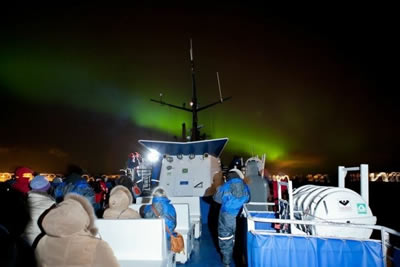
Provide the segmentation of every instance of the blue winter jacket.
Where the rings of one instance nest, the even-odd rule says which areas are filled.
[[[169,199],[165,197],[153,197],[152,204],[152,205],[148,205],[145,207],[144,212],[144,218],[158,218],[155,214],[152,209],[152,206],[153,205],[158,212],[160,216],[160,217],[164,218],[166,225],[170,231],[172,233],[176,227],[176,212],[174,206],[171,204]],[[167,234],[167,238],[169,239],[170,237],[168,231]]]
[[[243,205],[249,201],[250,197],[250,192],[248,187],[241,178],[237,177],[238,178],[233,178],[229,180],[221,186],[218,189],[215,195],[214,194],[214,199],[216,202],[221,204],[221,208],[220,212],[226,212],[234,216],[237,216],[239,212]]]
[[[93,189],[92,188],[86,181],[86,180],[81,179],[83,180],[79,180],[74,183],[68,183],[64,182],[58,185],[54,191],[54,196],[57,202],[58,203],[62,201],[66,194],[70,193],[74,193],[78,194],[87,198],[92,205],[96,204],[95,203],[95,194]]]

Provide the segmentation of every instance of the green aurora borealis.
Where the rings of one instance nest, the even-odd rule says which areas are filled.
[[[152,81],[147,84],[143,81],[129,81],[126,85],[116,84],[115,80],[102,79],[102,71],[93,63],[86,62],[86,66],[81,62],[65,55],[46,55],[48,58],[21,50],[1,55],[2,61],[0,76],[3,84],[12,89],[12,93],[24,99],[42,104],[61,103],[68,107],[118,115],[122,107],[129,112],[133,124],[162,131],[171,135],[180,135],[181,131],[180,126],[183,121],[190,127],[191,119],[191,114],[149,102],[150,98],[158,98],[159,93],[156,88],[156,82]],[[257,134],[255,131],[235,131],[235,119],[228,123],[225,116],[215,116],[214,111],[224,113],[224,105],[219,105],[209,114],[205,114],[209,111],[199,113],[200,118],[207,117],[212,120],[212,125],[226,125],[222,128],[218,128],[211,132],[207,131],[208,135],[219,137],[229,136],[230,140],[229,146],[237,153],[258,154],[267,153],[272,161],[285,154],[284,141],[267,132]],[[164,92],[170,91],[174,94],[167,94],[168,100],[173,103],[180,103],[183,95],[189,100],[191,96],[190,82],[186,91],[182,91],[175,94],[174,89],[163,86]],[[240,128],[251,129],[254,122],[250,117],[250,122],[243,121]],[[255,144],[251,141],[263,139],[275,141],[261,141]],[[199,97],[202,97],[200,88]],[[126,89],[132,86],[134,89]],[[134,69],[132,73],[137,73]]]
[[[364,69],[337,51],[339,40],[334,43],[314,37],[310,32],[293,30],[285,20],[257,22],[248,15],[240,18],[229,14],[225,17],[197,14],[189,25],[181,24],[189,17],[179,12],[154,15],[148,10],[143,14],[125,12],[110,14],[103,10],[103,15],[91,14],[87,17],[74,13],[58,19],[55,14],[35,20],[28,18],[5,30],[0,47],[0,90],[10,98],[30,107],[37,105],[44,109],[56,106],[82,116],[83,125],[87,114],[96,114],[86,120],[91,125],[90,118],[107,116],[108,121],[126,119],[132,136],[118,137],[118,133],[112,132],[112,138],[121,140],[113,144],[113,155],[107,155],[110,150],[100,148],[109,136],[95,138],[99,143],[91,144],[100,159],[96,164],[86,159],[80,163],[95,171],[119,170],[130,150],[140,149],[136,139],[166,139],[173,140],[173,136],[181,137],[181,125],[184,121],[189,131],[192,114],[150,102],[150,98],[158,99],[161,92],[165,102],[180,105],[185,102],[188,107],[191,96],[191,84],[188,45],[189,38],[193,38],[198,96],[201,106],[217,100],[219,96],[215,76],[217,70],[221,75],[223,96],[233,96],[231,100],[199,113],[199,124],[205,126],[200,130],[211,138],[228,137],[225,164],[233,154],[248,156],[267,153],[267,166],[275,171],[290,172],[307,169],[322,171],[335,169],[340,164],[371,163],[380,168],[391,159],[389,167],[398,166],[391,154],[399,144],[394,142],[389,150],[383,146],[387,140],[397,140],[391,130],[368,133],[370,126],[392,122],[387,115],[392,111],[373,112],[376,101],[371,101],[377,94],[374,77],[363,73]],[[65,156],[60,162],[54,159],[50,165],[43,163],[50,155],[43,152],[41,160],[27,161],[20,156],[10,156],[16,148],[31,141],[20,140],[10,131],[0,146],[1,169],[11,169],[19,164],[35,165],[31,168],[52,168],[53,163],[58,171],[75,154],[68,150],[69,134],[61,135],[55,140],[46,137],[45,150],[55,149]],[[52,127],[53,119],[34,118],[36,124]],[[75,135],[73,139],[86,144],[91,142],[90,134],[80,139]],[[14,119],[24,117],[10,109]],[[103,125],[93,131],[102,131],[108,127]],[[15,125],[4,117],[5,125]],[[13,25],[14,21],[10,18],[6,25]],[[74,127],[73,122],[65,127]]]
[[[142,127],[149,128],[160,131],[172,136],[181,136],[181,123],[185,121],[188,128],[191,124],[191,114],[186,112],[149,102],[150,98],[158,98],[159,93],[156,88],[156,82],[134,81],[128,81],[125,85],[116,83],[112,78],[102,78],[101,72],[96,65],[88,63],[84,65],[78,60],[61,55],[55,56],[47,54],[48,58],[21,50],[1,55],[2,61],[0,76],[2,83],[8,88],[12,88],[11,93],[20,98],[42,105],[59,103],[66,107],[81,110],[88,110],[99,113],[107,113],[118,116],[121,111],[128,112],[131,119],[132,124]],[[236,117],[230,119],[223,115],[227,113],[228,102],[199,113],[200,124],[205,124],[205,132],[214,138],[229,137],[228,149],[236,154],[257,155],[264,153],[268,155],[269,160],[276,160],[286,155],[286,144],[284,140],[273,134],[273,131],[257,131],[256,120],[242,121],[239,130],[237,123],[239,122]],[[181,93],[167,86],[163,86],[164,92],[173,92],[165,95],[170,103],[181,103],[183,94],[189,101],[191,96],[190,82],[186,91],[182,88]],[[202,92],[200,88],[199,98],[202,99]],[[140,90],[130,89],[126,88],[140,88]],[[146,139],[146,136],[141,136],[140,139]],[[216,125],[225,125],[217,128]]]

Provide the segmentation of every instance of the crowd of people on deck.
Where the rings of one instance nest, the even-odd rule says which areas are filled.
[[[144,211],[142,215],[128,206],[134,202],[132,189],[134,186],[132,180],[127,176],[121,175],[118,179],[107,181],[100,177],[89,181],[84,178],[82,169],[77,166],[70,165],[64,179],[57,178],[50,182],[44,177],[25,167],[16,168],[14,179],[0,183],[0,201],[3,207],[0,222],[0,266],[105,266],[110,267],[119,265],[112,250],[105,241],[98,237],[95,222],[96,218],[121,219],[128,219],[149,218],[153,217],[152,211]],[[176,228],[176,213],[162,189],[158,188],[154,192],[154,207],[165,220],[172,231]]]
[[[164,189],[159,187],[153,190],[152,205],[146,205],[138,212],[128,207],[135,202],[133,190],[135,184],[130,177],[123,175],[114,180],[108,180],[98,176],[87,181],[81,168],[70,164],[64,178],[57,177],[51,182],[43,176],[26,167],[17,168],[13,179],[0,183],[0,201],[3,207],[0,222],[0,266],[120,266],[110,246],[98,236],[95,222],[97,218],[114,219],[131,219],[163,217],[169,230],[173,233],[176,226],[176,212]],[[243,173],[237,168],[228,171],[223,182],[215,183],[212,195],[215,202],[221,204],[221,210],[218,221],[218,235],[220,251],[224,265],[229,265],[232,259],[236,225],[234,219],[238,214],[244,203],[248,202],[250,198],[250,191],[243,179]],[[166,239],[170,239],[168,231]]]

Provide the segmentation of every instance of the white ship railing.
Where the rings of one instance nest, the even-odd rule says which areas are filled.
[[[251,215],[251,212],[262,213],[274,213],[276,212],[260,211],[253,211],[249,210],[248,206],[272,206],[276,203],[265,202],[267,203],[255,202],[251,202],[244,205],[242,214],[247,218],[247,231],[254,233],[252,234],[270,235],[293,236],[299,236],[303,237],[305,236],[316,237],[325,239],[330,238],[351,240],[366,241],[366,240],[380,242],[382,247],[382,254],[384,258],[385,266],[387,257],[391,260],[393,260],[387,253],[388,248],[394,248],[390,241],[390,234],[400,238],[400,232],[384,226],[376,225],[349,223],[326,221],[317,221],[289,219],[265,218],[256,217]],[[348,237],[349,238],[337,237],[330,237],[314,235],[309,235],[303,232],[296,230],[296,233],[280,233],[275,230],[261,230],[254,227],[256,222],[276,224],[290,224],[292,229],[298,229],[293,225],[311,225],[328,226],[352,228],[359,229],[359,228],[370,229],[380,231],[381,240],[373,239],[364,239]]]

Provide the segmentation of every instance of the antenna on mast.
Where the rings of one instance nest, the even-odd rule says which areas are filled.
[[[219,74],[217,71],[216,73],[218,86],[220,98],[220,99],[221,104],[223,101],[220,82],[219,75]]]
[[[190,60],[192,63],[193,59],[193,54],[192,43],[192,39],[190,39]]]

